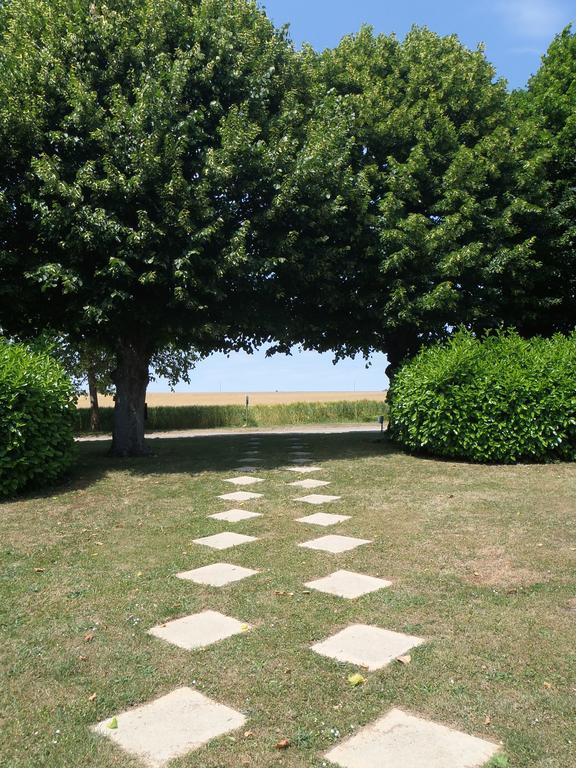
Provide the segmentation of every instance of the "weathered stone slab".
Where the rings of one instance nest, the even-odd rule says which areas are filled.
[[[341,499],[341,496],[335,496],[319,494],[312,494],[307,496],[294,499],[296,501],[302,502],[314,505],[321,505],[327,503],[333,502]]]
[[[150,768],[162,768],[170,761],[198,749],[215,738],[244,726],[246,719],[243,714],[210,699],[197,691],[183,687],[151,702],[114,716],[116,728],[109,728],[112,718],[108,718],[92,728],[93,731],[111,740],[126,752],[139,759]]]
[[[257,493],[242,491],[235,492],[218,496],[218,498],[228,501],[241,502],[260,498],[264,495]]]
[[[322,487],[332,484],[328,481],[324,481],[311,479],[306,479],[304,480],[296,481],[289,484],[289,485],[297,487],[306,489],[310,489]]]
[[[245,543],[249,543],[257,540],[256,537],[241,534],[233,532],[224,532],[194,540],[195,543],[219,550],[225,550]]]
[[[176,576],[181,579],[191,581],[197,584],[217,587],[221,587],[244,579],[259,573],[258,571],[227,563],[215,563],[189,571],[177,573]]]
[[[328,535],[306,542],[301,543],[297,546],[310,549],[323,551],[336,554],[352,550],[359,546],[371,543],[371,540],[365,540],[347,536],[333,535]]]
[[[329,594],[348,599],[354,599],[359,597],[391,586],[392,582],[379,578],[344,570],[339,570],[325,577],[306,583],[305,587]]]
[[[326,527],[332,526],[350,519],[352,518],[350,516],[329,514],[325,513],[316,513],[296,520],[298,522]]]
[[[364,667],[371,671],[387,666],[391,661],[405,654],[412,648],[425,643],[423,639],[372,626],[360,624],[356,624],[348,627],[329,638],[312,646],[312,650],[321,655],[340,661]]]
[[[500,750],[496,744],[406,713],[400,710],[393,709],[380,719],[369,725],[341,744],[332,749],[325,755],[325,759],[343,768],[398,768],[482,768]]]
[[[250,627],[246,623],[211,610],[207,610],[202,612],[174,620],[152,628],[147,633],[186,650],[192,650],[208,646],[232,636],[247,631]]]
[[[241,477],[230,478],[225,480],[225,482],[239,486],[247,486],[257,484],[265,481],[260,478],[245,476],[239,476]]]
[[[238,509],[233,509],[223,512],[214,514],[209,516],[210,518],[222,521],[234,523],[261,516],[261,514]]]

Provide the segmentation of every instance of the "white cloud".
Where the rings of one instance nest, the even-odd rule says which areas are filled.
[[[536,38],[549,38],[560,31],[569,21],[566,10],[553,0],[502,0],[498,4],[498,9],[510,26],[514,30],[521,36]]]

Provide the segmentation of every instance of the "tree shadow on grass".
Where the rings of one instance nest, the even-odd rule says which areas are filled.
[[[375,428],[367,428],[367,430],[341,433],[259,433],[258,458],[262,460],[256,463],[247,453],[254,449],[250,443],[255,434],[204,434],[192,437],[151,437],[148,444],[152,452],[149,456],[123,459],[106,455],[111,443],[107,440],[87,440],[78,443],[77,461],[69,476],[60,484],[46,488],[31,490],[16,497],[4,500],[4,503],[40,499],[89,488],[105,476],[119,472],[128,473],[134,476],[147,476],[188,474],[192,476],[208,472],[222,472],[239,473],[239,467],[252,465],[262,472],[284,468],[290,465],[292,443],[298,441],[312,454],[310,465],[319,466],[326,462],[342,461],[378,456],[386,458],[403,453]],[[314,476],[294,473],[296,479]]]

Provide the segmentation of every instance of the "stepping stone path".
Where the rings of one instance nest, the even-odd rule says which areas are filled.
[[[285,469],[289,471],[305,474],[318,472],[322,471],[320,467],[312,466],[290,466]]]
[[[313,494],[307,496],[294,499],[296,501],[304,502],[309,504],[316,505],[321,505],[327,503],[333,502],[341,499],[341,496],[334,496],[318,494]]]
[[[383,579],[344,570],[339,570],[325,577],[306,583],[306,587],[315,590],[348,599],[354,599],[362,596],[391,586],[392,582]]]
[[[206,647],[236,634],[248,631],[251,627],[246,623],[214,611],[207,610],[193,615],[174,620],[152,628],[147,633],[186,650],[192,650]]]
[[[499,747],[492,743],[411,715],[394,708],[382,717],[327,753],[325,759],[343,768],[380,768],[384,766],[407,768],[481,768],[499,751]]]
[[[217,498],[228,501],[241,502],[260,498],[264,495],[251,492],[239,491],[232,493],[221,495]]]
[[[296,520],[298,522],[328,527],[345,521],[351,519],[350,516],[329,514],[325,513],[316,513]]]
[[[260,478],[244,476],[239,477],[226,479],[224,482],[240,486],[247,486],[264,482],[264,480]]]
[[[225,512],[217,513],[209,516],[210,518],[222,521],[234,523],[240,522],[249,519],[262,516],[261,514],[238,509],[233,509]]]
[[[372,671],[380,669],[386,666],[395,659],[405,654],[411,649],[424,643],[423,639],[367,625],[358,624],[352,625],[323,641],[312,646],[312,650],[321,655],[340,661],[360,666]]]
[[[324,487],[330,485],[331,483],[327,481],[316,480],[312,479],[306,479],[304,480],[296,481],[289,484],[289,485],[306,489],[311,489],[315,488]]]
[[[195,543],[219,550],[224,550],[246,543],[252,542],[257,540],[256,537],[240,534],[233,532],[225,532],[193,540]]]
[[[335,535],[328,535],[306,542],[298,544],[298,546],[310,549],[323,551],[336,554],[355,549],[359,546],[366,544],[372,543],[371,541],[347,536]]]
[[[154,701],[115,716],[114,720],[118,727],[110,728],[111,718],[96,725],[93,731],[112,740],[127,752],[139,758],[150,768],[162,768],[170,761],[197,749],[217,737],[243,727],[247,721],[243,714],[216,702],[196,691],[183,686]]]
[[[216,587],[221,587],[244,579],[259,573],[258,571],[236,565],[225,563],[216,563],[189,571],[176,574],[178,578],[185,580],[191,581],[198,584]]]
[[[110,739],[151,768],[162,768],[170,761],[199,748],[218,737],[243,727],[247,721],[244,715],[189,688],[181,687],[162,697],[93,726],[92,731]],[[341,768],[453,768],[482,768],[500,749],[495,744],[411,715],[397,709],[392,710],[330,750],[323,758]],[[316,654],[343,663],[357,665],[370,671],[379,670],[426,641],[420,638],[365,624],[353,624],[310,647]],[[206,611],[166,622],[149,630],[150,635],[187,650],[200,649],[251,629],[250,625],[215,611]],[[307,589],[350,600],[390,587],[392,582],[373,576],[345,570],[340,570],[304,584]],[[233,564],[218,562],[175,574],[179,578],[196,584],[220,588],[256,575],[259,571]],[[297,545],[303,548],[336,554],[350,551],[372,541],[343,535],[327,535]],[[256,537],[228,531],[197,539],[193,542],[219,551],[256,541]],[[305,475],[320,472],[322,467],[310,465],[311,454],[298,438],[291,438],[291,464],[283,469]],[[238,473],[258,472],[260,436],[248,438]],[[295,522],[327,527],[351,520],[349,515],[317,513],[299,518]],[[208,515],[214,520],[239,523],[262,515],[239,508]],[[262,498],[263,494],[241,491],[218,496],[221,500],[241,502]],[[312,494],[294,500],[315,505],[338,501],[340,496]],[[288,484],[295,487],[310,489],[328,486],[330,481],[307,478]],[[263,478],[243,475],[224,480],[235,486],[249,486],[261,483]]]

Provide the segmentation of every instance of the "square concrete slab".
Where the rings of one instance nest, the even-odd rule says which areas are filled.
[[[328,535],[306,542],[298,544],[301,547],[328,552],[336,554],[355,549],[358,546],[371,543],[371,541],[352,537],[336,535]]]
[[[239,522],[256,517],[262,516],[261,514],[238,509],[233,509],[225,512],[213,514],[208,517],[221,521],[234,523]]]
[[[193,540],[194,542],[218,550],[224,550],[246,543],[252,542],[257,540],[256,537],[230,532],[221,533]]]
[[[343,768],[380,768],[384,766],[408,768],[481,768],[499,751],[499,747],[495,744],[411,715],[399,710],[393,709],[383,717],[363,729],[346,741],[332,749],[325,755],[325,759]]]
[[[329,594],[348,599],[354,599],[359,597],[391,586],[392,582],[383,579],[344,570],[339,570],[325,577],[306,583],[305,587]]]
[[[321,471],[321,467],[311,466],[289,466],[284,468],[288,471],[290,471],[305,474],[318,472]]]
[[[221,500],[240,502],[246,501],[254,499],[260,498],[264,495],[251,492],[239,491],[231,493],[218,496]]]
[[[239,459],[240,462],[254,464],[263,463],[263,459],[258,458],[254,456],[244,456]]]
[[[341,499],[341,496],[334,496],[318,494],[312,494],[307,496],[294,499],[296,501],[304,502],[310,504],[315,505],[319,505],[336,501]]]
[[[255,466],[249,465],[244,465],[242,466],[236,467],[236,471],[241,472],[254,472],[258,471],[259,468]]]
[[[216,587],[221,587],[244,579],[259,573],[258,571],[227,563],[215,563],[209,565],[185,572],[176,573],[176,576],[181,579],[191,581],[198,584]]]
[[[307,458],[309,459],[312,455],[310,452],[306,451],[296,450],[292,450],[291,452],[291,456],[295,458]]]
[[[350,519],[350,516],[321,513],[316,513],[296,520],[298,522],[328,527]]]
[[[310,479],[306,479],[304,480],[296,481],[289,484],[289,485],[306,489],[310,489],[327,486],[331,484],[329,481],[325,481]]]
[[[186,650],[192,650],[205,647],[237,634],[247,631],[250,627],[246,623],[213,611],[207,610],[202,612],[171,621],[152,628],[147,633]]]
[[[264,480],[259,478],[246,476],[241,476],[239,477],[226,479],[225,482],[236,485],[241,486],[247,486],[264,482]]]
[[[260,452],[259,450],[248,450],[244,452],[244,455],[248,457],[253,456],[258,456]]]
[[[217,737],[242,727],[246,721],[245,715],[220,704],[189,688],[180,688],[152,702],[115,716],[118,728],[109,729],[110,718],[93,727],[92,731],[110,739],[127,752],[139,758],[150,768],[162,768],[170,761],[197,749]]]
[[[309,455],[305,458],[292,458],[290,459],[291,463],[296,465],[301,464],[303,465],[308,463],[311,459],[311,455]]]
[[[356,624],[348,627],[325,640],[312,646],[312,650],[321,655],[340,661],[364,667],[371,671],[384,667],[399,656],[406,654],[409,650],[424,643],[423,639],[363,624]]]

